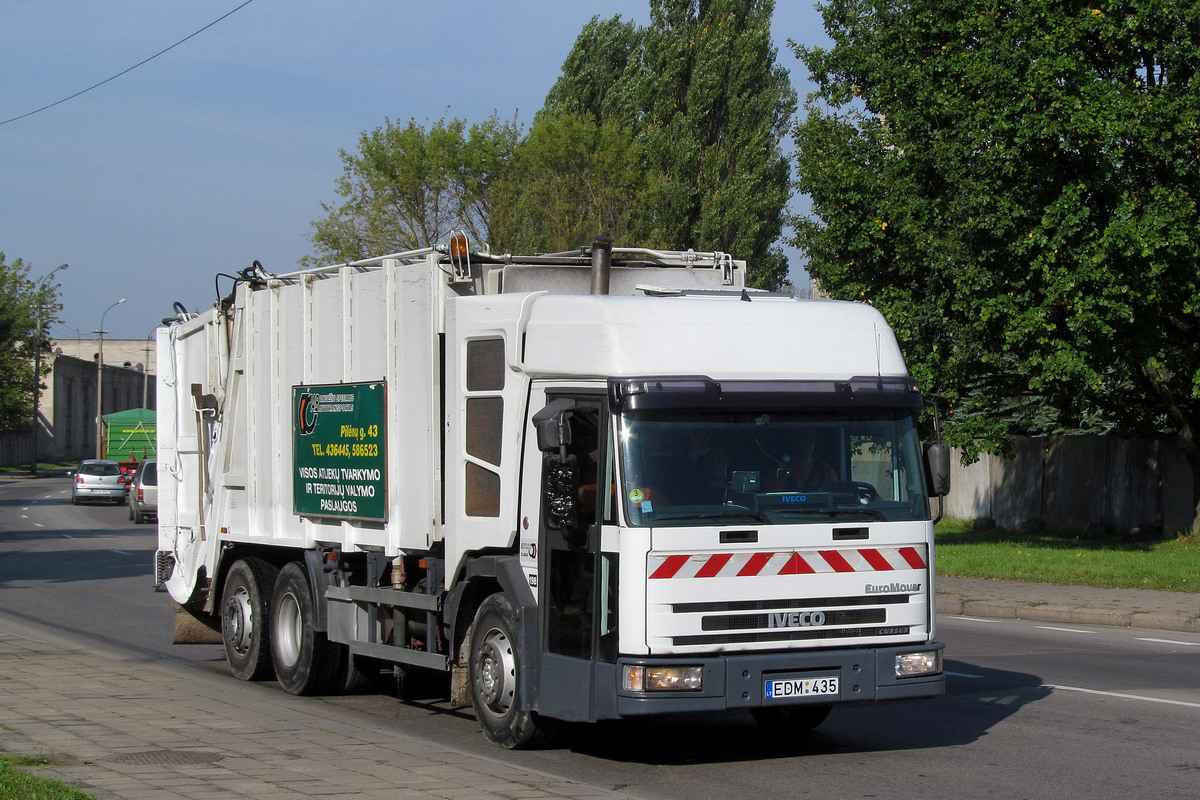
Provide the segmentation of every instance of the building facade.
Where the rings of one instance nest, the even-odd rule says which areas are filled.
[[[68,461],[95,457],[98,432],[96,394],[99,376],[98,362],[99,352],[97,339],[55,340],[52,344],[54,354],[39,404],[38,435],[38,456],[40,461]],[[103,414],[137,408],[156,408],[156,350],[154,340],[104,340],[103,395]]]

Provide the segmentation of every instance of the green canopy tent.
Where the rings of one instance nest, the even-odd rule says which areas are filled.
[[[156,412],[151,409],[132,409],[104,415],[104,458],[119,462],[130,462],[154,458],[156,454]]]

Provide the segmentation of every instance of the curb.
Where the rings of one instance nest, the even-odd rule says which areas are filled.
[[[1183,611],[1129,611],[1099,608],[1087,605],[1056,602],[1042,602],[995,598],[972,599],[970,595],[955,591],[939,592],[935,603],[938,614],[993,618],[1139,628],[1195,633],[1200,631],[1200,596],[1196,601],[1198,608],[1194,613]]]

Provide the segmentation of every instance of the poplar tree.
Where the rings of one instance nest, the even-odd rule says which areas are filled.
[[[787,261],[778,246],[790,191],[790,166],[781,146],[797,102],[786,70],[777,64],[770,34],[773,0],[651,0],[651,24],[644,29],[615,17],[605,22],[594,18],[582,31],[534,127],[564,113],[591,116],[599,126],[617,125],[629,132],[639,173],[628,230],[602,231],[621,240],[674,249],[722,250],[748,260],[752,284],[777,289],[787,277]],[[583,169],[574,178],[584,184],[596,175]]]

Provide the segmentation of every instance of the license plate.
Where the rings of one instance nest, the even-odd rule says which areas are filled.
[[[769,700],[781,700],[790,698],[829,695],[837,695],[839,691],[839,679],[836,675],[812,678],[780,680],[767,680],[764,685],[764,699]]]

